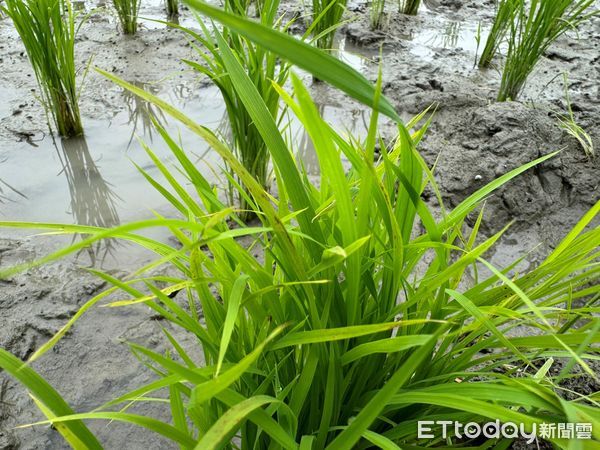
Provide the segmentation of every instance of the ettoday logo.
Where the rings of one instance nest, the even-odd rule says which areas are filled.
[[[421,439],[432,439],[438,437],[445,439],[451,436],[459,439],[464,438],[473,439],[481,436],[492,439],[506,438],[510,439],[523,438],[528,445],[534,443],[537,438],[544,439],[592,439],[592,423],[535,423],[528,427],[523,424],[508,422],[502,423],[498,420],[481,424],[473,422],[464,423],[449,420],[447,421],[419,421],[417,437]]]

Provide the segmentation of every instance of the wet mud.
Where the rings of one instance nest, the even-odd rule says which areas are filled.
[[[491,257],[500,266],[535,248],[526,262],[535,265],[599,197],[600,160],[587,157],[577,142],[558,127],[557,114],[567,113],[562,74],[568,72],[568,89],[577,123],[590,134],[595,147],[600,153],[600,20],[597,16],[581,26],[578,35],[569,32],[552,46],[531,76],[519,102],[494,103],[501,76],[496,68],[481,71],[474,66],[478,25],[483,30],[482,43],[493,16],[493,0],[429,0],[416,18],[399,15],[391,3],[384,31],[369,31],[367,3],[349,0],[347,17],[352,20],[339,31],[340,57],[375,82],[380,61],[383,65],[383,89],[405,120],[432,106],[436,112],[419,150],[430,165],[436,163],[435,176],[448,209],[499,175],[550,152],[561,150],[556,157],[510,182],[485,202],[484,233],[489,234],[515,221]],[[157,120],[180,137],[181,143],[208,177],[221,162],[196,136],[90,69],[80,98],[86,138],[64,141],[51,139],[42,108],[36,98],[36,84],[23,48],[9,20],[0,18],[0,220],[54,222],[107,226],[152,217],[151,209],[167,215],[172,211],[136,170],[134,162],[153,175],[158,174],[136,139],[141,138],[167,163],[174,161],[168,149],[152,131],[151,120]],[[145,306],[125,308],[92,308],[51,352],[32,364],[78,411],[87,411],[151,379],[152,373],[132,356],[126,342],[138,342],[160,351],[165,347],[160,324]],[[78,2],[90,16],[79,35],[75,52],[82,71],[89,61],[170,101],[200,124],[223,130],[224,109],[218,92],[208,81],[191,72],[181,60],[196,57],[183,33],[144,18],[136,37],[123,37],[118,33],[116,18],[98,3]],[[97,267],[121,276],[149,261],[152,256],[132,246],[110,242],[74,256],[0,281],[0,345],[25,360],[60,328],[90,298],[106,286],[85,268]],[[19,429],[13,427],[43,419],[24,390],[0,373],[0,449],[66,448],[60,436],[47,426]],[[5,267],[36,259],[72,241],[70,237],[31,236],[32,231],[1,228],[0,233],[0,266]],[[324,114],[337,128],[362,134],[369,117],[368,110],[320,82],[311,86]],[[139,429],[116,423],[92,423],[91,427],[106,448],[152,449],[172,449],[173,445]],[[300,33],[306,28],[305,11],[298,2],[283,1],[280,12],[297,19],[291,32]],[[309,173],[319,173],[309,145],[298,135],[298,153]],[[142,17],[164,20],[164,8],[159,0],[143,0]],[[168,420],[168,407],[158,404],[133,406],[131,410]],[[585,375],[567,386],[575,391],[598,390]],[[394,137],[394,126],[382,119],[382,134],[388,141]],[[183,25],[194,26],[194,17],[185,9],[180,20]],[[433,207],[438,206],[431,190],[424,194]],[[167,234],[151,237],[167,240]]]

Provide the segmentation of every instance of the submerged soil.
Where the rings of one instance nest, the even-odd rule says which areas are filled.
[[[446,207],[450,208],[493,178],[551,151],[562,150],[558,156],[514,180],[488,199],[485,208],[485,233],[496,231],[510,221],[515,222],[491,258],[502,265],[535,248],[526,261],[535,265],[599,197],[600,160],[587,157],[577,143],[558,127],[557,114],[567,113],[562,73],[568,72],[568,89],[577,123],[589,133],[596,148],[600,150],[600,18],[593,18],[554,44],[532,74],[520,102],[494,103],[500,77],[497,69],[480,70],[474,67],[477,28],[480,23],[485,33],[493,16],[493,0],[432,0],[425,3],[417,17],[401,16],[391,6],[385,31],[369,32],[367,3],[350,0],[348,16],[352,21],[340,30],[340,57],[375,81],[382,46],[384,91],[406,120],[434,104],[436,113],[420,149],[427,162],[436,165],[435,173]],[[173,161],[168,149],[151,131],[150,118],[159,119],[171,132],[179,134],[182,145],[210,178],[221,162],[199,139],[91,70],[88,74],[81,100],[86,139],[55,141],[48,133],[43,110],[36,99],[36,84],[22,46],[9,20],[0,18],[0,220],[74,223],[105,226],[152,217],[151,210],[171,213],[161,196],[151,190],[132,161],[154,176],[158,174],[136,139],[139,135],[167,163]],[[125,308],[93,308],[51,352],[32,365],[79,411],[87,411],[151,379],[153,374],[132,357],[126,342],[138,342],[161,351],[165,345],[158,321],[145,306]],[[98,3],[78,2],[81,9],[92,13],[77,38],[77,58],[81,68],[92,58],[92,63],[167,99],[200,123],[223,131],[224,109],[217,90],[180,61],[196,56],[182,33],[146,19],[136,37],[121,37],[114,17]],[[0,280],[0,345],[24,360],[63,325],[88,299],[105,286],[84,267],[99,267],[121,276],[149,261],[150,255],[132,246],[114,243],[85,251],[67,260],[27,271],[8,280]],[[59,435],[47,426],[19,429],[13,427],[42,419],[22,387],[0,374],[0,449],[33,449],[66,447]],[[31,231],[0,229],[0,266],[5,267],[36,259],[67,243],[71,238],[31,236]],[[321,82],[311,86],[325,116],[335,127],[361,134],[369,117],[367,110]],[[93,423],[91,427],[106,448],[152,449],[175,447],[156,436],[119,423]],[[303,10],[299,2],[285,2],[281,10],[289,17],[298,16],[294,31],[304,29]],[[152,19],[165,17],[159,0],[143,0],[142,16]],[[309,149],[298,136],[298,154],[309,171],[319,172]],[[136,411],[168,419],[168,409],[159,404],[132,407]],[[394,135],[393,126],[382,120],[383,136],[390,141]],[[589,390],[590,381],[584,378],[569,389]],[[181,24],[195,26],[189,11],[182,11]],[[437,202],[432,192],[426,192],[433,206]],[[157,231],[153,238],[168,239]]]

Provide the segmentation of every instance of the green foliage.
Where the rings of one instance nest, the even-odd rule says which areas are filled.
[[[496,15],[493,24],[486,41],[484,49],[479,60],[479,67],[489,67],[493,58],[498,52],[499,48],[512,24],[516,18],[520,10],[523,6],[525,0],[501,0],[497,5]]]
[[[117,13],[123,34],[132,35],[137,32],[138,23],[137,23],[140,4],[142,0],[113,0],[113,5]]]
[[[568,78],[565,72],[564,77],[564,82],[565,100],[567,105],[568,115],[558,115],[559,127],[576,140],[584,152],[590,159],[595,156],[594,145],[591,136],[577,123],[572,108],[568,88]]]
[[[211,146],[243,182],[262,222],[252,227],[239,221],[233,208],[224,206],[199,170],[163,128],[157,127],[194,191],[191,195],[149,148],[145,148],[164,180],[139,169],[180,214],[174,219],[159,217],[110,229],[72,225],[0,223],[7,226],[87,234],[88,238],[28,265],[0,270],[0,277],[64,256],[107,237],[130,241],[156,252],[158,260],[122,280],[101,272],[95,273],[113,287],[88,301],[60,332],[30,358],[30,362],[46,354],[82,315],[110,295],[121,294],[121,299],[112,298],[108,307],[123,307],[143,303],[172,327],[191,334],[200,345],[204,361],[200,361],[165,328],[165,339],[173,349],[163,354],[133,343],[130,349],[160,377],[88,413],[78,414],[52,408],[57,399],[38,396],[40,408],[50,410],[48,422],[58,426],[94,419],[126,421],[167,437],[185,449],[240,448],[331,449],[453,446],[458,443],[483,448],[506,448],[507,442],[474,442],[417,440],[417,421],[431,418],[479,422],[496,419],[523,423],[528,430],[540,422],[592,422],[595,438],[600,437],[600,427],[594,395],[567,400],[560,397],[556,385],[576,363],[595,378],[585,360],[597,359],[600,325],[598,319],[600,229],[589,227],[600,211],[599,201],[539,266],[510,276],[517,264],[497,270],[485,257],[504,230],[486,239],[477,235],[484,215],[476,210],[484,199],[514,177],[554,156],[549,154],[492,181],[450,211],[445,208],[433,176],[416,149],[429,123],[411,133],[427,117],[422,113],[406,126],[398,121],[398,138],[391,146],[379,141],[380,153],[376,159],[378,113],[374,110],[366,140],[344,139],[323,120],[303,83],[292,75],[293,97],[277,84],[273,86],[304,127],[316,149],[322,180],[314,184],[299,170],[270,110],[235,52],[217,35],[222,61],[233,86],[271,154],[277,178],[278,199],[271,196],[217,136],[159,98],[108,73],[101,73],[181,122]],[[324,65],[319,67],[334,84],[362,102],[372,92],[371,103],[397,117],[380,92],[332,57],[282,34],[266,34],[261,26],[209,8],[204,11],[238,26],[250,40],[280,36],[269,44],[282,57],[306,66],[318,59]],[[113,408],[156,399],[160,392],[168,395],[173,420],[171,424],[123,412],[110,412]],[[166,226],[181,243],[180,250],[149,238],[145,229]],[[33,391],[40,380],[24,379],[14,358],[0,356],[0,365]],[[429,185],[438,196],[441,208],[435,215],[420,197]],[[553,358],[568,359],[567,370],[554,377],[547,374]],[[168,265],[176,275],[151,275],[149,271]],[[473,228],[465,227],[466,217],[476,214]],[[568,442],[556,438],[554,445],[567,449]],[[343,167],[341,156],[351,163],[349,172]],[[521,338],[516,331],[531,331]]]
[[[517,99],[529,75],[533,70],[539,59],[553,42],[566,31],[575,27],[581,22],[597,12],[587,13],[588,9],[594,4],[594,0],[533,0],[526,5],[521,3],[510,25],[508,40],[508,48],[497,100],[502,101]]]
[[[76,73],[74,55],[74,47],[76,31],[75,21],[76,17],[69,0],[7,0],[0,8],[11,18],[23,43],[39,84],[43,104],[59,134],[66,137],[81,135],[83,131],[78,104],[79,95],[76,84]]]
[[[385,0],[374,0],[370,6],[370,23],[371,29],[375,30],[383,28],[386,16],[384,11],[385,9]]]
[[[219,89],[224,100],[230,127],[230,145],[239,160],[253,177],[267,191],[269,184],[269,155],[265,142],[252,118],[248,107],[242,101],[224,61],[223,50],[225,46],[241,63],[243,69],[252,82],[261,99],[266,105],[270,115],[275,121],[281,116],[279,96],[273,85],[273,79],[279,84],[284,84],[288,76],[288,64],[280,64],[276,55],[239,34],[226,28],[221,32],[215,29],[210,30],[199,20],[202,31],[201,35],[187,28],[179,27],[195,41],[194,46],[202,63],[186,60],[187,64],[195,70],[208,76]],[[246,221],[253,216],[253,205],[246,190],[236,190],[235,185],[243,183],[233,171],[230,175],[230,201],[233,202],[236,195],[241,210],[240,217]],[[277,11],[280,0],[266,0],[259,4],[260,24],[269,29],[276,27]],[[250,3],[231,0],[225,3],[225,12],[243,18],[247,16]]]
[[[401,122],[400,118],[387,98],[380,96],[375,103],[375,87],[364,76],[341,61],[324,52],[315,51],[312,46],[298,39],[243,17],[225,12],[221,9],[213,7],[200,0],[186,0],[187,5],[204,15],[219,22],[225,27],[251,40],[262,47],[278,55],[296,66],[312,74],[319,79],[327,82],[347,93],[351,97],[376,110],[396,121]]]
[[[341,24],[342,16],[346,8],[347,0],[312,0],[312,15],[313,21],[311,28],[313,31],[314,43],[318,48],[328,52],[333,52],[335,32]]]
[[[403,14],[412,15],[417,15],[421,0],[399,0],[399,12]]]

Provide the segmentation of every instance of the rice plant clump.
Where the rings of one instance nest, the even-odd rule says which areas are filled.
[[[319,49],[331,52],[333,51],[335,33],[337,29],[341,24],[343,14],[346,8],[347,0],[312,0],[312,13],[313,23],[311,27],[313,34],[315,44]]]
[[[173,18],[179,15],[179,1],[177,0],[165,0],[166,4],[167,14],[169,18]]]
[[[4,5],[0,7],[12,20],[25,48],[40,87],[41,100],[59,135],[67,137],[81,135],[83,131],[78,104],[79,93],[77,88],[74,49],[76,30],[75,21],[76,15],[69,0],[6,0]]]
[[[417,15],[419,7],[420,7],[421,0],[399,0],[399,12],[403,14],[410,15]]]
[[[113,0],[113,4],[118,16],[122,31],[127,35],[132,35],[137,32],[138,22],[138,16],[141,0]]]
[[[497,5],[497,9],[495,19],[486,41],[486,43],[479,60],[479,67],[489,67],[493,58],[496,54],[507,33],[520,10],[522,9],[525,0],[501,0]]]
[[[370,6],[370,25],[371,29],[375,30],[383,28],[385,20],[385,0],[373,0]]]
[[[532,0],[528,5],[522,4],[510,26],[508,41],[508,49],[497,100],[502,101],[517,99],[529,75],[533,70],[540,58],[552,43],[566,31],[575,27],[581,22],[597,12],[587,13],[588,9],[594,4],[594,0]]]
[[[242,63],[243,69],[252,81],[261,101],[265,102],[273,119],[277,120],[280,116],[280,105],[279,96],[274,86],[273,81],[283,85],[288,75],[288,65],[281,62],[275,54],[252,42],[226,28],[221,33],[217,29],[209,30],[200,20],[199,24],[203,32],[198,34],[188,29],[179,27],[203,46],[195,47],[203,64],[192,61],[184,61],[194,69],[208,76],[220,90],[225,103],[229,129],[227,138],[235,154],[254,179],[267,191],[269,186],[269,156],[264,138],[260,134],[249,112],[233,82],[223,60],[221,46],[227,46]],[[245,189],[236,189],[236,185],[245,186],[244,182],[234,172],[229,175],[229,187],[230,201],[240,206],[239,217],[245,222],[254,216],[251,198]],[[261,24],[272,28],[276,26],[277,14],[279,0],[265,0],[257,6]],[[230,0],[225,2],[224,8],[226,12],[242,17],[248,16],[249,1]]]

